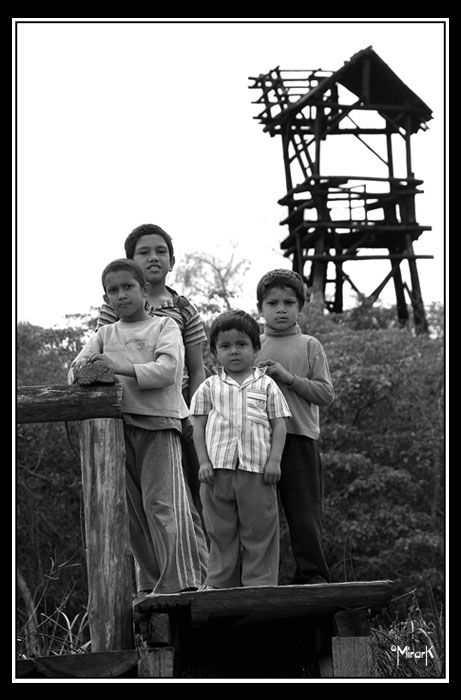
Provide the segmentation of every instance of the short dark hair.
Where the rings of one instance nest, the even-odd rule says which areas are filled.
[[[257,298],[258,309],[261,310],[262,302],[272,288],[280,288],[287,287],[292,289],[298,301],[299,307],[301,310],[305,302],[305,295],[304,284],[301,276],[294,271],[286,269],[275,269],[265,274],[258,283],[256,292]]]
[[[122,270],[126,270],[132,273],[134,278],[137,280],[142,288],[146,287],[146,282],[143,271],[137,263],[130,259],[124,258],[120,258],[109,263],[104,269],[102,273],[102,282],[104,290],[106,291],[105,280],[108,273]]]
[[[171,236],[163,230],[160,226],[153,224],[142,224],[134,229],[128,236],[125,241],[124,245],[127,258],[132,259],[134,256],[137,242],[143,235],[158,235],[163,238],[168,248],[170,257],[174,257],[174,250]]]
[[[216,356],[216,345],[218,338],[219,332],[235,329],[247,335],[250,339],[255,350],[259,350],[261,346],[260,339],[260,333],[258,324],[255,319],[246,312],[242,310],[230,310],[219,315],[213,322],[210,329],[210,340],[209,338],[211,352]]]

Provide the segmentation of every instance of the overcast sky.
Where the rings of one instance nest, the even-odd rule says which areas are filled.
[[[425,192],[416,198],[417,223],[433,227],[415,245],[415,253],[434,255],[434,260],[419,260],[418,265],[424,303],[444,300],[444,87],[444,20],[359,21],[279,20],[192,22],[169,22],[145,18],[136,23],[105,18],[106,22],[35,20],[13,20],[17,61],[13,64],[16,83],[16,197],[15,258],[17,319],[44,326],[62,325],[65,314],[84,313],[101,302],[100,272],[109,261],[123,255],[123,240],[136,225],[156,222],[173,236],[177,257],[204,250],[226,258],[234,242],[238,253],[253,263],[242,288],[241,306],[254,309],[255,285],[262,273],[275,267],[292,267],[278,247],[289,231],[278,224],[288,211],[276,202],[286,193],[280,136],[271,139],[254,118],[260,109],[251,103],[259,94],[248,88],[250,78],[275,67],[336,70],[356,52],[370,46],[434,112],[427,131],[412,136],[413,169]],[[351,263],[345,269],[363,292],[370,294],[389,270],[388,263]],[[335,161],[336,173],[355,174],[347,153],[338,153]],[[382,298],[385,304],[395,303],[391,283]],[[370,153],[370,169],[377,167]]]

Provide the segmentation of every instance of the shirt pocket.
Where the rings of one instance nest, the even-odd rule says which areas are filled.
[[[265,391],[252,390],[248,390],[246,397],[247,418],[252,422],[264,425],[268,425],[267,408],[267,397]]]

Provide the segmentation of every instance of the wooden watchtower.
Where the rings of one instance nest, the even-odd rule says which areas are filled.
[[[285,256],[292,259],[293,268],[305,279],[312,301],[319,301],[331,312],[343,311],[343,285],[346,280],[363,300],[374,303],[390,280],[394,283],[398,320],[403,325],[408,321],[407,294],[412,308],[416,332],[428,332],[416,262],[417,258],[433,258],[415,254],[413,244],[425,230],[432,229],[417,222],[415,210],[415,195],[423,191],[419,188],[423,181],[416,179],[412,169],[411,136],[420,129],[425,130],[432,115],[430,108],[411,90],[370,47],[358,52],[337,71],[311,70],[284,70],[277,67],[265,74],[250,78],[250,89],[257,89],[262,94],[253,102],[264,106],[263,111],[255,117],[271,136],[281,135],[287,192],[279,203],[288,208],[288,215],[280,223],[288,226],[289,234],[280,244]],[[362,294],[344,269],[345,262],[389,259],[390,271],[371,293]],[[356,171],[358,159],[348,149],[353,143],[373,159],[373,169],[360,176]],[[332,174],[334,163],[349,153],[349,174]],[[403,261],[408,261],[411,284],[403,282],[401,267]],[[310,263],[310,271],[305,271],[306,263]]]

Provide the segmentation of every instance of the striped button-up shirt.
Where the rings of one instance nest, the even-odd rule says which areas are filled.
[[[239,469],[263,474],[270,453],[271,443],[271,419],[291,416],[287,403],[275,381],[258,368],[254,368],[253,373],[240,385],[222,369],[218,373],[206,379],[193,395],[190,408],[191,415],[208,415],[205,432],[205,441],[210,461],[214,469]]]

